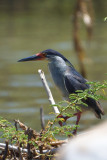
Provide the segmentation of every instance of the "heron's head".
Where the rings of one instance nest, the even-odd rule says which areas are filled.
[[[32,56],[25,58],[19,60],[18,62],[31,61],[43,60],[48,59],[46,60],[50,60],[57,56],[61,57],[63,60],[71,65],[72,65],[63,55],[56,51],[51,49],[46,49],[48,50],[45,50]]]

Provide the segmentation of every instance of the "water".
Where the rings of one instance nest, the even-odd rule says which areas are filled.
[[[28,12],[31,14],[26,14],[23,12],[15,12],[14,14],[10,14],[7,12],[3,12],[0,16],[1,20],[0,29],[0,110],[1,116],[13,122],[14,119],[18,119],[23,122],[27,125],[37,130],[41,129],[40,122],[39,109],[42,105],[44,109],[45,118],[46,122],[54,116],[49,114],[49,113],[53,111],[52,107],[49,104],[46,93],[42,85],[38,72],[39,68],[43,69],[46,75],[48,82],[53,94],[55,101],[58,102],[62,100],[60,93],[55,87],[49,74],[46,61],[40,62],[34,62],[18,63],[17,61],[22,58],[29,56],[45,49],[50,48],[54,49],[60,52],[66,56],[78,70],[78,63],[76,55],[73,48],[72,35],[72,27],[70,19],[70,16],[64,16],[48,15],[41,12]],[[82,43],[86,51],[86,58],[84,62],[86,68],[87,74],[87,78],[91,81],[102,81],[106,79],[107,75],[105,75],[107,66],[107,53],[106,55],[107,47],[106,43],[107,39],[107,34],[106,30],[107,24],[100,20],[100,22],[96,22],[94,35],[92,41],[88,43],[85,36],[82,36]],[[80,129],[83,130],[95,124],[101,122],[96,119],[92,113],[88,113],[83,115],[80,125]],[[101,101],[103,107],[106,113],[107,112],[106,105],[105,101]],[[72,118],[68,123],[74,123],[75,118]],[[103,120],[107,117],[105,116],[101,119]]]

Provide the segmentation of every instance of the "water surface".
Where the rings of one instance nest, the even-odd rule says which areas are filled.
[[[29,14],[25,14],[24,12],[20,12],[13,14],[4,13],[0,16],[1,20],[0,29],[0,112],[3,117],[13,122],[14,119],[18,119],[23,122],[27,125],[37,130],[41,129],[40,122],[39,109],[43,105],[46,122],[49,119],[53,118],[53,115],[48,114],[53,111],[52,107],[49,104],[46,93],[42,85],[40,78],[38,74],[38,69],[40,68],[44,70],[47,79],[55,100],[57,103],[62,100],[60,93],[56,88],[53,83],[48,70],[47,65],[47,61],[39,62],[34,62],[18,63],[17,61],[22,58],[29,56],[45,49],[50,48],[54,49],[60,52],[69,59],[74,66],[79,70],[77,58],[73,48],[72,35],[72,27],[70,19],[70,16],[65,17],[61,16],[51,15],[47,16],[43,13],[37,12],[32,12]],[[107,34],[106,30],[107,25],[101,19],[95,22],[95,29],[92,41],[91,40],[90,45],[87,41],[86,35],[81,35],[83,45],[86,51],[86,58],[84,62],[86,68],[87,74],[87,78],[91,81],[103,81],[107,76],[105,74],[107,71],[107,44],[106,46],[107,38]],[[95,117],[92,113],[87,113],[82,116],[80,128],[82,130],[100,122]],[[101,101],[103,108],[107,114],[106,101]],[[75,118],[73,118],[67,122],[74,123]],[[102,120],[105,119],[105,115]]]

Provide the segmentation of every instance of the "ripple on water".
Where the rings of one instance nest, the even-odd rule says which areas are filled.
[[[37,98],[36,103],[41,104],[47,104],[48,100],[46,99],[41,98],[43,99],[38,99]]]
[[[15,108],[13,109],[14,108],[10,109],[3,110],[5,109],[0,109],[0,113],[23,113],[21,114],[26,113],[30,113],[28,114],[32,113],[30,114],[37,112],[39,112],[39,109],[37,108],[33,108],[29,107],[31,108]]]
[[[2,90],[1,92],[0,90],[0,97],[5,97],[9,95],[9,91],[6,91]]]
[[[43,87],[42,83],[39,76],[37,75],[38,76],[32,75],[14,75],[10,77],[10,80],[8,85],[12,87]],[[50,81],[49,83],[48,83],[51,88],[52,86],[51,82]]]

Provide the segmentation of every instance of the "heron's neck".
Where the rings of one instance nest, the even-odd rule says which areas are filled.
[[[56,69],[62,71],[60,72],[65,72],[67,67],[66,63],[65,62],[61,57],[55,56],[56,57],[51,57],[53,58],[49,59],[49,66],[53,66],[53,69]]]

